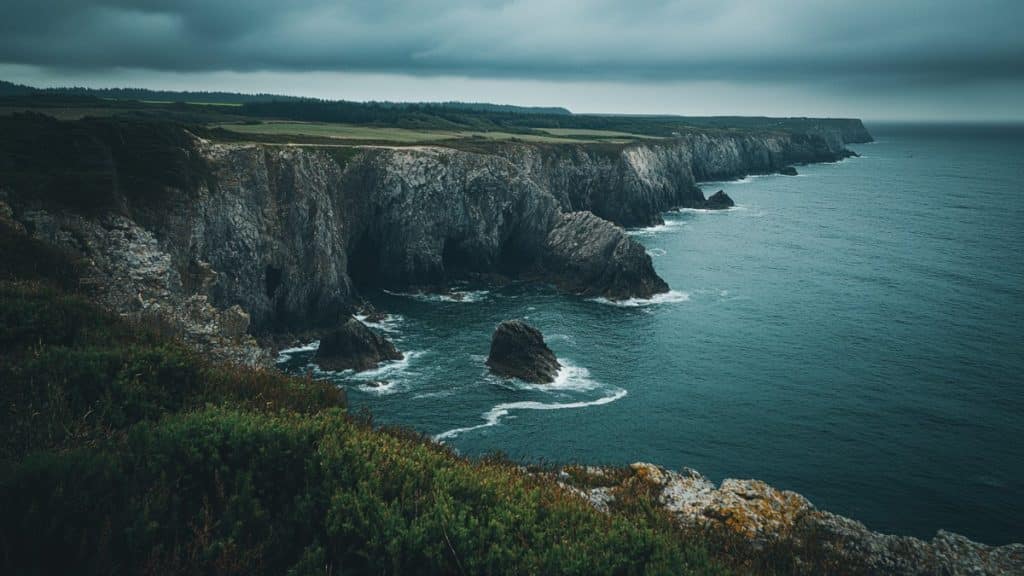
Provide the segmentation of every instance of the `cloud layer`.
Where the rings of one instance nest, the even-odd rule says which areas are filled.
[[[572,1],[556,0],[381,0],[359,1],[313,0],[7,0],[0,21],[0,62],[81,71],[126,68],[173,72],[240,71],[288,71],[378,72],[417,75],[452,75],[485,78],[667,82],[710,81],[834,82],[936,86],[978,82],[1019,81],[1024,75],[1024,4],[1018,0],[976,0],[972,2],[933,0],[822,2],[818,0],[721,0],[717,1],[619,0]]]

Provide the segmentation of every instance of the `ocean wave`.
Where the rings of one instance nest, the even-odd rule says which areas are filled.
[[[632,236],[647,236],[654,235],[666,232],[685,226],[687,223],[682,220],[667,220],[662,224],[646,227],[626,230],[626,234]]]
[[[617,389],[608,394],[595,400],[560,403],[548,403],[533,401],[521,401],[497,404],[493,408],[482,415],[484,423],[477,425],[452,429],[434,436],[434,440],[439,442],[456,437],[464,433],[498,425],[501,421],[513,411],[520,410],[550,410],[575,409],[606,404],[616,401],[627,395],[627,391],[623,389]]]
[[[690,297],[689,293],[672,290],[669,292],[655,295],[648,299],[631,298],[624,300],[612,300],[602,297],[590,299],[592,301],[603,304],[621,307],[638,307],[683,302],[689,301]]]
[[[471,290],[463,291],[453,290],[447,293],[413,292],[409,293],[384,290],[382,291],[390,295],[410,298],[421,301],[426,302],[467,303],[472,303],[484,300],[491,293],[486,290]]]
[[[584,392],[593,390],[601,386],[597,381],[591,380],[589,370],[583,367],[577,366],[564,359],[558,359],[562,366],[557,373],[553,382],[547,383],[532,383],[519,380],[510,380],[511,386],[517,389],[545,392],[564,392],[569,391]]]
[[[652,248],[647,250],[648,254],[655,257],[665,256],[667,252],[663,249],[659,248]]]
[[[365,314],[358,314],[353,316],[358,320],[367,326],[385,332],[394,333],[399,331],[399,326],[404,322],[404,318],[400,315],[387,313],[384,318],[377,322],[371,322],[367,321],[369,316]]]
[[[314,352],[318,350],[320,342],[321,341],[317,340],[305,345],[279,350],[276,362],[281,363],[291,360],[294,355],[309,352]]]

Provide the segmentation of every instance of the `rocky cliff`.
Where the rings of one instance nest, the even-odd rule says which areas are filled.
[[[454,279],[480,274],[545,281],[569,292],[614,299],[643,298],[669,290],[644,251],[617,226],[658,223],[663,209],[704,205],[697,181],[773,171],[793,163],[836,160],[847,154],[842,144],[858,135],[844,125],[817,127],[811,132],[691,131],[673,138],[644,140],[624,145],[542,145],[507,143],[474,150],[445,147],[301,147],[208,142],[172,125],[104,120],[61,122],[32,114],[4,118],[22,138],[6,138],[0,151],[0,190],[31,233],[79,252],[94,263],[116,309],[177,309],[184,300],[198,298],[213,307],[213,315],[236,306],[249,317],[248,332],[255,334],[293,332],[337,326],[358,302],[359,286],[440,286]],[[26,181],[25,173],[50,175]],[[143,260],[160,266],[137,266]]]

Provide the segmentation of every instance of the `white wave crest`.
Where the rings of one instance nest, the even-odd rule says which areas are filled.
[[[677,229],[686,225],[686,222],[682,220],[670,219],[661,224],[648,227],[632,229],[626,230],[626,234],[632,236],[649,236],[663,233]]]
[[[647,251],[650,256],[658,257],[666,255],[666,250],[659,248],[652,248]]]
[[[609,394],[595,400],[563,403],[547,403],[532,401],[522,401],[498,404],[482,415],[484,423],[473,426],[452,429],[434,436],[434,440],[439,442],[456,437],[464,433],[484,428],[495,426],[512,411],[519,410],[556,410],[581,408],[606,404],[616,401],[627,395],[627,391],[623,389],[618,389]]]
[[[400,331],[398,327],[403,323],[404,319],[401,315],[388,313],[384,315],[384,318],[377,322],[370,322],[366,320],[370,317],[365,314],[358,314],[353,316],[358,320],[367,326],[385,332],[392,333]]]
[[[383,290],[386,294],[410,298],[421,301],[426,302],[467,303],[475,303],[483,300],[491,293],[486,290],[471,290],[463,291],[453,290],[447,293],[413,292],[409,293]]]
[[[515,389],[548,392],[561,392],[572,391],[585,392],[598,388],[600,384],[591,379],[589,371],[585,368],[577,366],[564,359],[558,359],[562,365],[555,377],[554,381],[549,383],[533,383],[520,380],[507,380]]]
[[[621,307],[639,307],[664,304],[683,302],[689,301],[690,297],[688,293],[674,290],[664,293],[655,295],[648,299],[631,298],[624,300],[612,300],[602,297],[592,299],[592,301],[603,304]]]
[[[317,340],[305,345],[279,350],[276,362],[281,363],[289,361],[294,355],[307,352],[312,352],[318,350],[320,344],[320,340]]]

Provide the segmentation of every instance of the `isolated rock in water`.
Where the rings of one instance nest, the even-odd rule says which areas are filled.
[[[791,166],[787,166],[782,168],[777,173],[781,175],[792,176],[797,176],[798,173],[795,167]]]
[[[719,190],[704,202],[703,208],[711,210],[726,209],[735,206],[734,202],[723,190]]]
[[[357,319],[350,317],[342,326],[321,339],[315,359],[316,364],[323,369],[337,371],[352,369],[358,372],[374,368],[383,360],[401,360],[403,356],[392,343],[369,328]]]
[[[655,272],[650,257],[642,246],[627,235],[621,228],[589,212],[573,212],[561,215],[560,221],[548,235],[542,262],[545,277],[551,279],[561,289],[586,296],[600,296],[615,300],[634,298],[649,298],[656,294],[668,292],[669,287]]]
[[[487,364],[494,373],[503,376],[519,378],[526,381],[540,383],[548,383],[553,382],[561,366],[553,353],[546,345],[541,332],[522,321],[517,319],[505,321],[498,325],[493,335]]]

